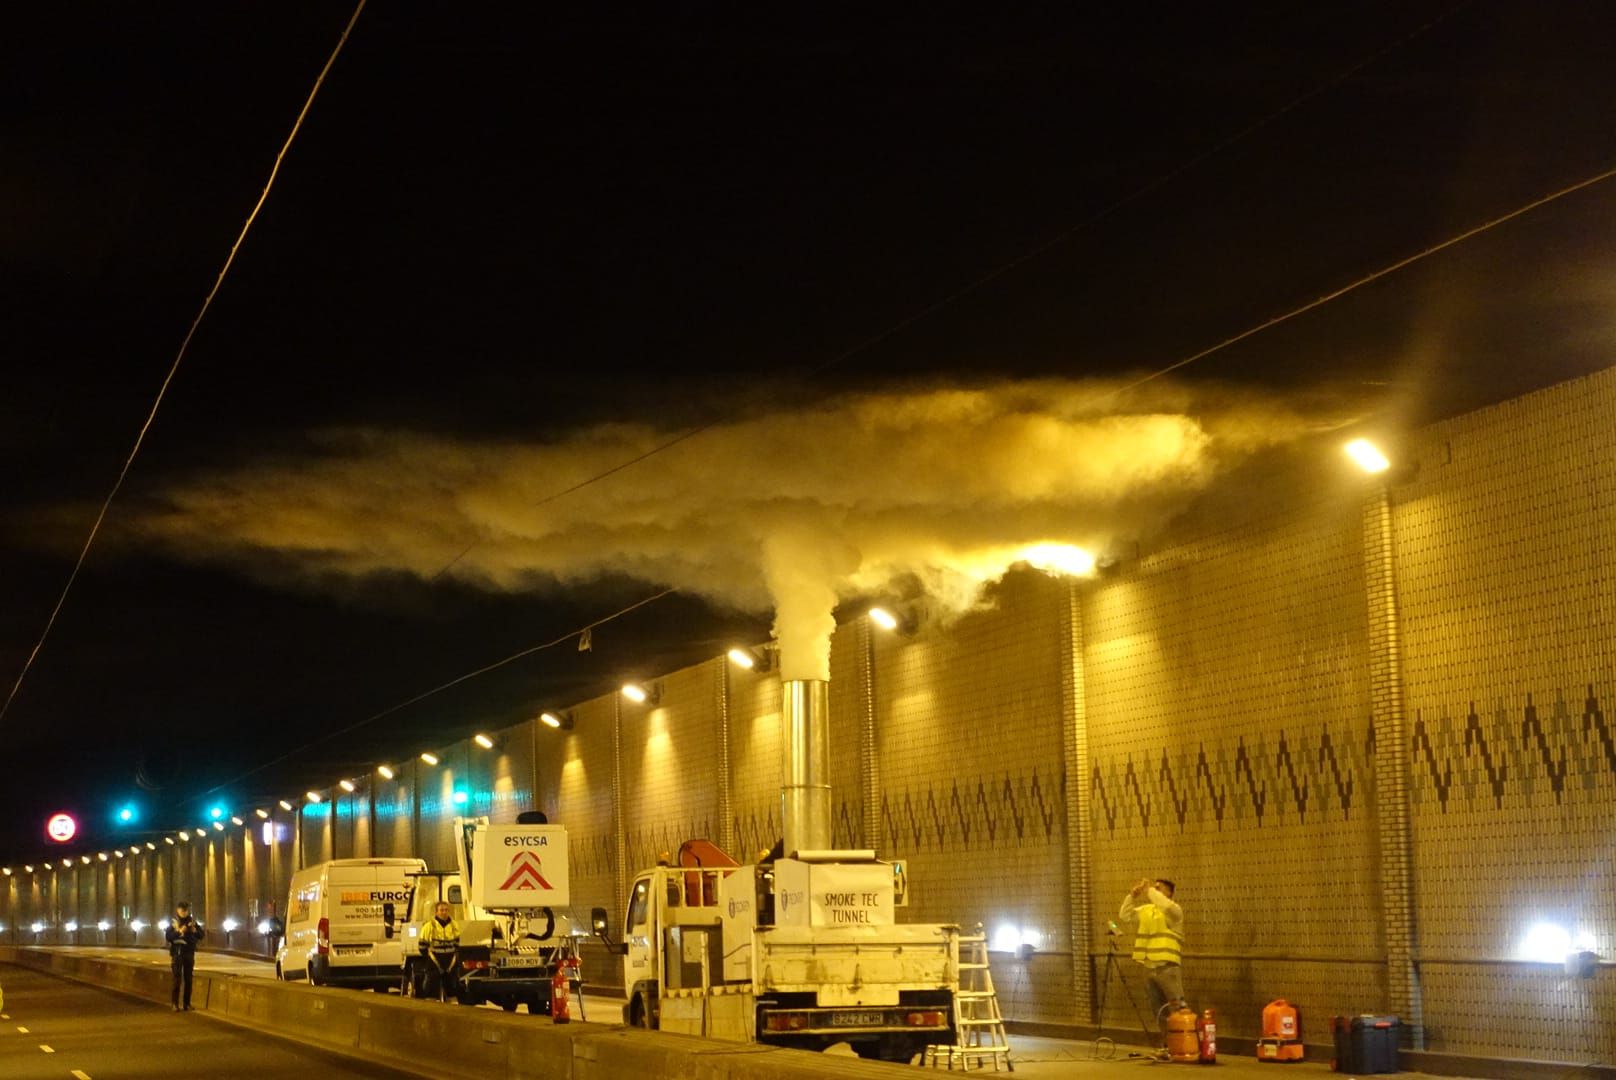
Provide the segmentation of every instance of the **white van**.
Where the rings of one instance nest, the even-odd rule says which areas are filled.
[[[283,980],[307,979],[314,985],[330,984],[385,989],[398,985],[404,960],[405,942],[396,932],[396,919],[406,912],[414,877],[427,869],[423,860],[412,858],[339,859],[307,867],[292,876],[282,938],[276,957],[276,975]]]

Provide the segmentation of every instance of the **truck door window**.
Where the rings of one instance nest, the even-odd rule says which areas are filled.
[[[635,883],[632,893],[626,923],[626,934],[632,934],[635,927],[644,925],[647,920],[649,893],[648,883],[644,878]]]

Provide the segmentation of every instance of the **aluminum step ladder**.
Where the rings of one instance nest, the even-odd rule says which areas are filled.
[[[990,1060],[995,1073],[1003,1063],[1007,1071],[1014,1071],[1007,1037],[993,984],[987,953],[987,939],[982,925],[978,923],[975,934],[960,936],[959,989],[955,997],[953,1016],[956,1033],[956,1043],[927,1046],[922,1063],[932,1067],[945,1066],[951,1071],[957,1066],[964,1070],[974,1068],[985,1069]]]

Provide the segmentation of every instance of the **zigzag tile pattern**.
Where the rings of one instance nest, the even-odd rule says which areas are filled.
[[[1488,709],[1472,701],[1459,717],[1443,709],[1433,716],[1416,709],[1412,725],[1411,801],[1420,809],[1437,811],[1501,809],[1513,798],[1525,806],[1563,805],[1572,794],[1595,792],[1603,777],[1616,778],[1616,734],[1592,683],[1580,704],[1557,692],[1553,704],[1541,709],[1529,692],[1521,705],[1498,700]]]
[[[1064,835],[1064,775],[1059,771],[1034,767],[1026,771],[954,779],[946,785],[921,785],[885,791],[882,801],[884,848],[909,854],[993,846],[1019,847],[1031,843],[1045,844]]]
[[[1243,736],[1169,750],[1165,748],[1095,759],[1090,778],[1093,827],[1107,835],[1130,829],[1152,830],[1207,825],[1220,829],[1262,828],[1288,820],[1349,819],[1362,814],[1374,787],[1375,730],[1370,722],[1359,727],[1302,726],[1249,740]]]

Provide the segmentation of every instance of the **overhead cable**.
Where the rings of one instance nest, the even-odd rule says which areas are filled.
[[[807,375],[816,376],[870,349],[1071,240],[1075,236],[1269,126],[1316,97],[1342,83],[1440,25],[1475,1],[1461,0],[1433,18],[1201,152],[1194,155],[1017,256],[999,264],[934,301],[808,369]],[[606,479],[736,418],[740,413],[731,409],[700,425],[682,431],[632,457],[537,500],[533,505],[544,506]],[[441,578],[482,542],[480,538],[471,541],[429,580]]]
[[[546,642],[525,648],[503,658],[457,676],[339,729],[331,731],[291,749],[275,758],[209,789],[197,797],[206,797],[330,740],[357,730],[461,684],[508,665],[518,660],[590,634],[595,629],[674,593],[676,589],[666,588],[585,625]]]
[[[0,711],[0,722],[5,717],[54,625],[98,535],[99,531],[143,444],[156,415],[198,329],[234,262],[240,248],[266,201],[278,175],[283,160],[300,130],[316,96],[364,8],[366,0],[359,0],[335,47],[320,71],[278,154],[258,199],[241,228],[212,286],[190,326],[159,388],[129,453],[103,502],[43,629],[28,655]]]

